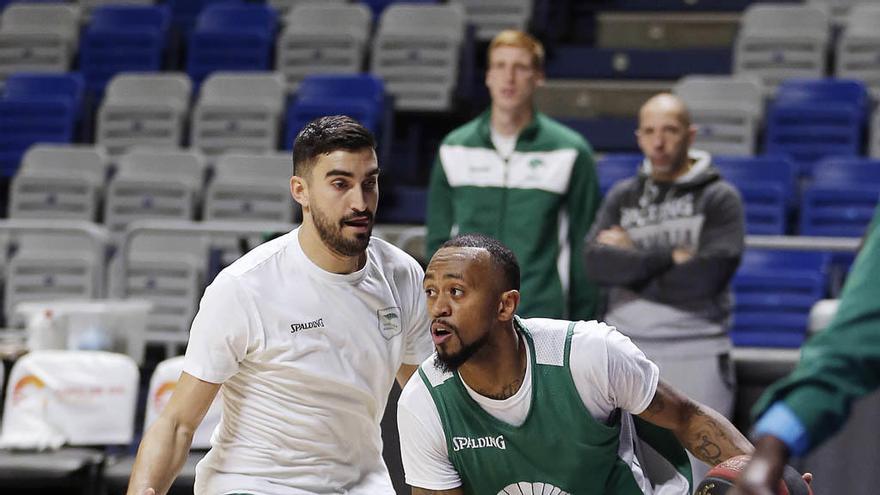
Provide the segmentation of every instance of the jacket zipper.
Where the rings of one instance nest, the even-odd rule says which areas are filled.
[[[501,205],[500,204],[498,219],[498,236],[499,240],[504,240],[505,238],[504,234],[505,224],[504,220],[507,209],[508,178],[509,172],[509,161],[510,157],[504,158],[496,149],[496,152],[503,162],[503,173]]]

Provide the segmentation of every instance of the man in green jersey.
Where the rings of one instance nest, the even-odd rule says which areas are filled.
[[[399,401],[398,421],[406,479],[415,494],[468,494],[489,495],[513,493],[568,494],[655,494],[646,464],[637,459],[633,431],[658,439],[665,432],[672,442],[650,444],[662,455],[678,464],[684,475],[670,476],[662,493],[690,493],[689,464],[680,445],[713,466],[729,457],[753,451],[751,445],[721,414],[690,400],[660,380],[657,367],[623,335],[603,323],[514,317],[519,301],[519,266],[513,253],[496,240],[477,234],[469,234],[447,241],[431,259],[423,282],[436,354],[420,366],[418,375],[408,382]]]
[[[429,258],[448,238],[459,233],[479,232],[497,238],[509,246],[521,261],[524,292],[518,312],[523,317],[586,319],[594,318],[598,297],[597,285],[587,279],[582,255],[583,242],[601,202],[591,148],[580,134],[537,110],[534,99],[537,88],[544,83],[544,49],[538,40],[523,31],[503,30],[489,44],[485,83],[491,98],[491,106],[476,118],[449,133],[441,143],[431,175],[428,192],[426,245]]]

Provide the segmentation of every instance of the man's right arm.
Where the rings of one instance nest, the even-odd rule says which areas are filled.
[[[671,251],[650,251],[623,248],[599,242],[598,238],[602,232],[620,225],[620,212],[622,196],[625,192],[625,188],[618,184],[607,195],[585,240],[584,254],[585,268],[588,278],[599,284],[609,286],[632,286],[644,283],[656,275],[670,268],[673,264]]]
[[[128,495],[165,494],[185,462],[196,429],[203,419],[221,385],[200,380],[185,372],[182,373],[169,402],[145,434],[140,444],[127,491]]]
[[[440,246],[449,239],[454,220],[452,190],[443,168],[439,151],[431,172],[428,193],[428,199],[426,225],[427,229],[426,238],[426,253],[428,260]]]
[[[673,432],[683,446],[698,459],[712,466],[737,455],[751,454],[754,449],[747,439],[721,414],[689,398],[661,380],[658,385],[654,397],[648,407],[637,416],[643,419]]]

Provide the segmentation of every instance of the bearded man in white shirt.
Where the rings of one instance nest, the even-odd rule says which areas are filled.
[[[379,191],[375,140],[368,130],[348,116],[322,117],[308,124],[295,139],[290,191],[303,210],[302,226],[256,248],[222,271],[206,290],[191,329],[184,370],[167,407],[143,437],[129,485],[128,494],[165,494],[185,461],[193,433],[219,391],[223,402],[222,420],[212,436],[212,448],[197,467],[195,494],[394,494],[392,483],[381,455],[382,445],[379,424],[395,377],[402,386],[432,350],[421,289],[422,270],[415,260],[390,244],[371,237]]]

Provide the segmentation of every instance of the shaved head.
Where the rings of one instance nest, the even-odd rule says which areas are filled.
[[[674,116],[685,128],[690,127],[691,123],[691,118],[688,110],[682,99],[677,96],[670,93],[661,93],[652,97],[645,102],[641,108],[639,114],[640,121],[644,120],[646,114],[655,113],[663,113]]]
[[[691,123],[691,118],[687,107],[680,98],[669,93],[660,93],[647,100],[639,111],[639,127],[636,133],[640,149],[651,164],[651,174],[654,180],[661,182],[671,182],[689,169],[689,150],[696,136],[696,128]]]

